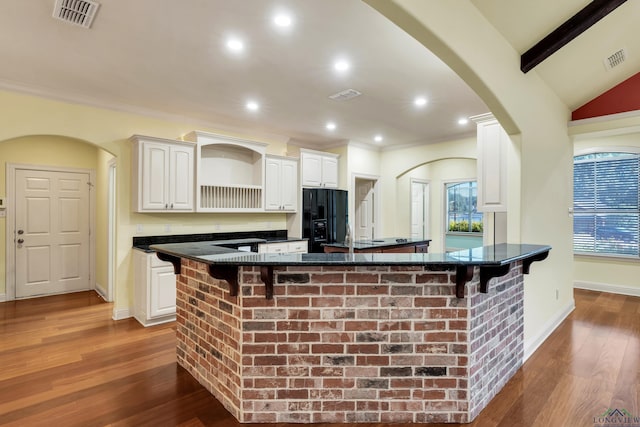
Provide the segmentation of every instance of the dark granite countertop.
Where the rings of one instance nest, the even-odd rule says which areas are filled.
[[[395,237],[388,238],[379,238],[368,240],[354,241],[353,246],[354,250],[363,250],[387,247],[412,245],[427,244],[432,240],[430,239],[418,239]],[[350,246],[343,242],[336,242],[334,243],[323,244],[323,246],[342,248],[347,248]]]
[[[422,265],[426,264],[460,266],[501,266],[526,258],[548,252],[552,247],[545,245],[521,244],[501,244],[447,253],[317,253],[301,254],[297,253],[261,254],[242,252],[236,250],[215,246],[214,242],[191,242],[189,243],[175,243],[151,245],[150,249],[172,257],[189,259],[211,265],[252,266],[323,266],[390,265]]]
[[[137,236],[133,238],[133,248],[139,250],[149,253],[156,252],[149,246],[160,244],[189,243],[204,243],[206,247],[214,243],[221,246],[230,245],[249,245],[257,243],[271,243],[301,241],[308,239],[296,237],[288,237],[286,230],[275,230],[273,231],[261,231],[239,232],[191,234],[183,235]]]

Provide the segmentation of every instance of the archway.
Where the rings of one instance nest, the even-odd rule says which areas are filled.
[[[113,300],[115,291],[107,285],[113,282],[113,259],[109,260],[108,253],[109,242],[114,242],[116,238],[115,230],[106,226],[114,212],[108,209],[108,202],[110,191],[115,195],[115,187],[109,187],[109,162],[114,163],[115,157],[98,146],[80,139],[57,135],[25,135],[0,142],[0,157],[7,161],[0,166],[0,179],[4,180],[7,175],[6,170],[14,170],[16,165],[29,165],[29,168],[48,170],[83,170],[92,171],[91,186],[92,197],[95,200],[91,209],[92,222],[91,231],[91,273],[90,284],[107,300]],[[6,218],[4,227],[0,227],[0,251],[0,294],[9,300],[15,298],[15,248],[16,240],[13,235],[17,232],[14,218]],[[6,194],[14,193],[11,182],[3,182]],[[14,206],[9,205],[6,211],[10,212]],[[11,165],[7,169],[6,164]]]

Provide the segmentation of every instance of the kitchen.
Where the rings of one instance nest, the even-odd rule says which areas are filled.
[[[140,134],[169,139],[178,139],[192,131],[202,129],[215,133],[224,133],[268,143],[268,153],[275,155],[297,155],[298,147],[279,134],[241,131],[230,123],[218,126],[203,126],[199,120],[147,116],[128,111],[119,111],[30,95],[8,90],[0,94],[3,113],[9,123],[2,128],[2,158],[12,162],[60,165],[96,169],[102,196],[97,202],[97,223],[101,225],[96,236],[94,280],[105,289],[112,275],[115,319],[133,315],[134,284],[131,243],[134,236],[173,234],[192,234],[209,232],[279,230],[290,228],[289,214],[269,213],[210,214],[193,213],[147,214],[135,213],[131,204],[132,156],[130,136]],[[483,98],[514,140],[520,161],[510,172],[510,200],[514,201],[508,223],[508,234],[518,241],[548,243],[554,247],[553,257],[536,267],[536,277],[527,277],[525,334],[528,348],[534,349],[571,304],[572,273],[567,266],[572,265],[570,238],[571,223],[565,212],[570,203],[570,191],[572,146],[567,136],[566,106],[549,94],[544,83],[525,79],[518,71],[499,68],[485,58],[477,58],[477,52],[484,51],[489,57],[509,61],[513,53],[498,34],[482,33],[486,45],[479,46],[480,40],[469,45],[458,45],[452,30],[440,27],[437,22],[451,22],[451,14],[459,15],[453,6],[443,6],[429,15],[417,9],[411,12],[424,26],[439,34],[440,40],[424,29],[413,35],[434,50],[445,49],[455,57],[463,57],[473,71],[456,69]],[[351,141],[320,150],[340,155],[340,189],[352,189],[355,177],[378,177],[377,189],[386,202],[380,204],[380,236],[408,236],[407,209],[398,210],[398,202],[409,197],[398,189],[398,178],[421,165],[442,162],[442,170],[450,170],[447,165],[475,161],[476,139],[468,134],[431,144],[387,150],[373,149]],[[105,261],[109,257],[107,227],[107,192],[110,163],[117,165],[117,203],[115,207],[116,231],[112,250],[113,268],[110,272]],[[488,24],[470,13],[462,15],[471,28],[490,28]],[[473,179],[475,168],[467,168],[467,175],[452,177]],[[400,12],[386,9],[385,14],[396,19]],[[474,6],[464,5],[462,11],[472,12]],[[44,138],[36,135],[58,135],[54,138]],[[437,215],[443,215],[444,209],[434,209]],[[478,84],[477,75],[488,84]]]

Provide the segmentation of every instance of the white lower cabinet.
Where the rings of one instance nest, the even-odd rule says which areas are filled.
[[[265,243],[259,245],[258,250],[259,253],[308,253],[308,245],[307,241],[290,241],[288,242]]]
[[[134,264],[134,317],[145,327],[176,320],[176,278],[172,264],[159,259],[155,253],[148,253],[138,250],[133,250]]]

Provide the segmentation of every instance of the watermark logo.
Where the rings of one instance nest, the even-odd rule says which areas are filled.
[[[640,416],[635,416],[628,412],[626,409],[608,408],[605,412],[600,415],[594,417],[594,425],[600,427],[640,427]]]

